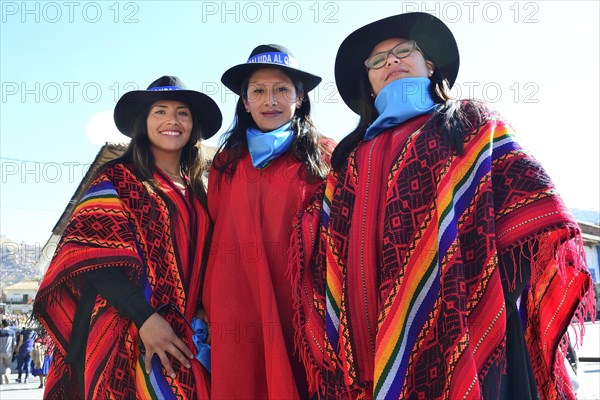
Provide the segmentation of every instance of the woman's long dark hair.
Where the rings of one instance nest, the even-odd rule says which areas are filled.
[[[310,175],[309,179],[324,179],[329,171],[329,165],[323,160],[323,156],[328,152],[323,143],[324,136],[316,129],[310,117],[311,105],[308,93],[304,93],[302,104],[296,111],[291,121],[295,137],[290,149],[295,158],[304,163]],[[247,113],[241,96],[237,103],[232,127],[226,132],[223,144],[219,147],[217,155],[224,153],[219,157],[215,157],[212,165],[218,173],[218,183],[224,175],[231,179],[236,169],[238,160],[248,152],[248,145],[246,135],[246,131],[249,126],[255,125],[250,113]],[[304,90],[304,84],[295,77],[285,73],[293,82],[297,95],[301,96]],[[250,75],[242,83],[241,94],[247,100],[247,92]]]
[[[461,155],[463,150],[464,133],[474,128],[474,125],[479,126],[481,122],[481,116],[477,107],[471,107],[470,101],[464,104],[460,101],[452,99],[448,82],[440,70],[436,68],[430,78],[431,84],[429,90],[434,103],[444,105],[436,110],[432,118],[428,121],[427,126],[438,131],[447,145],[458,154]],[[358,113],[360,118],[357,127],[338,144],[332,155],[332,167],[338,172],[346,165],[348,157],[358,146],[359,142],[363,140],[365,132],[378,116],[378,112],[373,104],[375,99],[371,96],[372,90],[365,69],[358,78],[360,96]]]
[[[153,177],[156,166],[147,129],[147,117],[151,107],[149,103],[137,116],[132,123],[132,138],[127,149],[123,155],[113,162],[122,162],[133,163],[136,174],[143,183],[148,185],[154,190],[161,194],[162,192],[158,184]],[[202,136],[201,127],[197,117],[192,114],[192,120],[193,124],[189,140],[182,150],[180,161],[180,168],[184,175],[187,175],[189,179],[189,187],[193,194],[197,196],[205,206],[206,204],[206,189],[202,180],[202,176],[208,167],[200,140]]]

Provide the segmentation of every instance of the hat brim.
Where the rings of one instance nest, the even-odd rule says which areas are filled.
[[[378,43],[391,38],[400,38],[414,40],[425,54],[426,58],[434,63],[435,68],[439,69],[452,87],[457,77],[460,63],[459,53],[456,41],[451,31],[441,20],[427,13],[416,12],[397,15],[376,21],[360,28],[349,35],[341,44],[336,57],[335,66],[335,76],[337,88],[343,100],[355,113],[359,113],[361,100],[359,85],[359,76],[367,73],[363,61],[368,58],[372,50]]]
[[[229,89],[237,95],[241,95],[241,87],[244,80],[257,70],[265,68],[277,68],[281,69],[293,79],[303,82],[305,94],[311,91],[322,81],[322,78],[312,74],[297,69],[284,66],[267,63],[252,63],[250,64],[241,64],[230,68],[221,76],[221,82]]]
[[[114,120],[117,127],[125,136],[132,137],[132,123],[137,116],[153,103],[160,100],[170,100],[179,101],[186,104],[190,109],[195,120],[200,124],[202,133],[202,138],[207,139],[215,135],[220,128],[222,123],[222,115],[218,106],[210,97],[200,92],[189,90],[166,90],[162,91],[140,90],[125,93],[117,103],[114,112]]]

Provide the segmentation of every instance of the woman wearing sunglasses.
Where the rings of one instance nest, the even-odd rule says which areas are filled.
[[[210,219],[206,210],[206,193],[201,177],[206,168],[200,141],[214,135],[221,126],[221,114],[215,102],[200,92],[185,89],[177,77],[164,76],[152,83],[147,89],[125,93],[116,105],[114,115],[116,125],[131,141],[124,155],[102,168],[77,206],[67,226],[35,299],[34,313],[52,337],[55,349],[44,397],[48,399],[148,399],[152,398],[189,399],[207,398],[209,394],[208,373],[194,356],[193,332],[189,324],[199,308],[201,288],[201,265],[210,226]]]
[[[574,316],[581,322],[594,303],[590,276],[585,263],[580,231],[542,167],[515,140],[512,129],[504,119],[479,101],[453,101],[448,94],[459,72],[459,53],[454,37],[442,21],[426,13],[407,13],[380,20],[358,29],[342,42],[336,58],[336,83],[342,99],[360,118],[357,128],[339,143],[331,158],[334,171],[328,177],[323,201],[312,205],[300,218],[293,252],[298,336],[297,340],[314,390],[323,398],[523,399],[575,397],[564,366],[565,332]]]
[[[253,50],[247,62],[232,67],[223,74],[221,80],[230,90],[239,95],[233,126],[226,134],[225,140],[214,160],[209,176],[208,196],[209,210],[215,225],[204,284],[203,301],[211,328],[211,383],[214,397],[220,399],[288,399],[307,398],[306,375],[293,345],[292,302],[291,287],[286,275],[293,216],[306,205],[328,172],[332,143],[318,132],[311,121],[309,92],[319,84],[321,78],[300,69],[291,51],[281,45],[260,45]]]

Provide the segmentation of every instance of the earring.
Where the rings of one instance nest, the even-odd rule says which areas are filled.
[[[428,72],[429,76],[432,76],[433,72],[434,71],[430,70]]]
[[[374,93],[371,93],[370,95],[373,99],[375,97]]]

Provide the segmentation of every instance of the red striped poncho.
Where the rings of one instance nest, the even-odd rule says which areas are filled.
[[[453,153],[434,130],[425,125],[431,115],[420,116],[385,131],[370,141],[360,143],[341,172],[329,174],[323,199],[312,204],[297,220],[290,267],[295,289],[297,342],[309,374],[310,386],[324,398],[352,398],[477,399],[487,397],[485,378],[491,368],[505,369],[506,313],[499,257],[518,248],[531,254],[531,279],[521,297],[525,340],[541,398],[574,398],[563,362],[564,334],[574,315],[581,322],[584,314],[595,306],[578,227],[541,166],[516,143],[510,126],[498,116],[484,109],[482,126],[465,135],[463,156]],[[520,277],[519,269],[504,282],[510,288]]]
[[[44,396],[49,399],[99,398],[138,399],[163,398],[195,399],[208,397],[207,374],[197,360],[192,361],[192,368],[176,367],[176,378],[166,377],[159,362],[154,362],[150,376],[145,371],[138,330],[131,320],[123,317],[99,295],[96,300],[89,327],[89,335],[86,342],[84,379],[85,395],[81,394],[74,367],[64,361],[69,350],[74,316],[83,283],[81,275],[87,271],[110,267],[119,267],[127,277],[144,289],[146,298],[153,308],[170,303],[186,317],[168,314],[166,318],[190,349],[194,348],[191,337],[192,333],[185,320],[191,320],[197,309],[200,293],[200,265],[209,223],[207,213],[189,189],[185,197],[164,174],[157,172],[153,175],[174,208],[171,214],[164,199],[155,192],[146,188],[134,174],[130,166],[117,164],[103,170],[96,178],[76,208],[64,233],[42,282],[34,304],[34,313],[50,334],[56,346]]]

